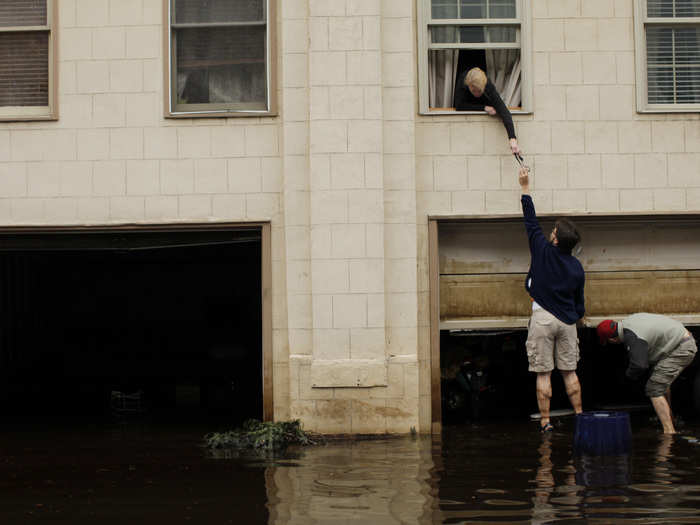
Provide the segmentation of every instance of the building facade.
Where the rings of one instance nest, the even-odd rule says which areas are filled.
[[[1,64],[2,77],[17,79],[0,107],[0,224],[5,228],[105,227],[117,225],[264,224],[269,228],[269,270],[265,376],[267,403],[275,420],[300,418],[308,429],[331,433],[431,432],[439,400],[440,273],[447,258],[436,245],[441,223],[462,227],[518,217],[520,205],[517,171],[501,121],[480,111],[458,112],[451,108],[456,75],[468,62],[479,59],[508,95],[520,146],[533,174],[533,197],[538,213],[619,219],[619,235],[626,236],[625,219],[659,215],[693,221],[700,208],[700,2],[619,0],[268,0],[245,2],[166,0],[44,0],[45,11],[34,13],[37,2],[14,2],[16,11],[0,9],[0,38],[18,61]],[[34,85],[31,61],[43,63],[42,89],[26,101],[21,95]],[[692,271],[696,262],[677,268],[676,259],[644,268]],[[527,271],[527,251],[521,261],[501,273]],[[499,237],[498,229],[480,239],[483,247]],[[700,239],[694,222],[684,239]],[[603,270],[630,259],[627,252]]]

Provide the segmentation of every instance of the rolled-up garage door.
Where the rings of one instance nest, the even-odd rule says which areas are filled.
[[[660,313],[675,317],[688,324],[700,323],[700,217],[693,215],[668,216],[572,217],[580,230],[582,241],[577,255],[586,272],[586,318],[591,325],[604,317],[617,317],[640,311]],[[529,266],[529,250],[522,218],[492,220],[467,220],[444,222],[439,225],[440,329],[464,329],[526,326],[532,304],[523,284]],[[540,220],[547,236],[553,225],[553,217]]]

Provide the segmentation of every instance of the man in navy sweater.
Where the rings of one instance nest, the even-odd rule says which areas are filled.
[[[526,280],[526,288],[532,299],[532,315],[529,322],[526,346],[530,371],[537,373],[536,387],[537,401],[541,416],[540,423],[543,433],[553,430],[550,421],[551,373],[555,365],[562,375],[568,397],[576,414],[582,413],[581,389],[576,370],[579,353],[576,322],[584,316],[584,291],[585,275],[580,263],[570,252],[579,241],[580,237],[574,224],[566,219],[558,219],[548,239],[544,235],[536,217],[534,205],[529,194],[529,169],[522,167],[519,173],[519,181],[522,191],[521,201],[531,256],[531,261]]]

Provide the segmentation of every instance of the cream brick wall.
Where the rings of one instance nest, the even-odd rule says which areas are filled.
[[[301,417],[309,429],[331,432],[407,432],[413,425],[422,431],[430,430],[430,380],[427,216],[519,213],[516,167],[508,148],[503,125],[487,115],[417,116],[416,0],[277,0],[277,117],[234,119],[163,119],[163,0],[60,0],[59,121],[0,123],[0,219],[3,225],[70,225],[270,220],[272,227],[274,417]],[[533,196],[538,210],[559,213],[600,213],[700,211],[700,120],[697,114],[636,114],[632,0],[531,0],[534,112],[513,117],[521,146],[533,172]]]

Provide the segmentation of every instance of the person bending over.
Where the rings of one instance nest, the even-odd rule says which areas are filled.
[[[697,350],[695,339],[681,322],[663,315],[646,313],[635,313],[618,322],[608,319],[598,324],[597,331],[601,344],[612,343],[623,343],[628,353],[629,361],[626,376],[634,380],[640,379],[649,368],[651,372],[645,388],[645,393],[649,397],[663,428],[664,434],[675,434],[672,414],[670,388],[672,383],[685,368],[692,362]]]
[[[581,264],[570,252],[581,239],[574,224],[566,219],[557,219],[548,239],[544,235],[537,219],[533,202],[529,193],[529,169],[522,167],[519,172],[519,181],[522,191],[521,201],[531,257],[530,266],[526,279],[525,287],[532,299],[532,313],[528,326],[526,348],[530,372],[536,372],[536,390],[537,402],[541,417],[540,421],[541,431],[546,432],[553,430],[550,420],[551,373],[555,366],[561,373],[570,402],[576,414],[582,413],[581,388],[576,372],[579,353],[576,323],[584,316],[584,293],[585,275]]]
[[[508,135],[510,148],[513,154],[521,154],[516,136],[512,116],[493,84],[487,77],[483,70],[477,67],[465,71],[460,75],[455,92],[455,106],[457,111],[485,111],[492,116],[498,114],[502,120]]]

